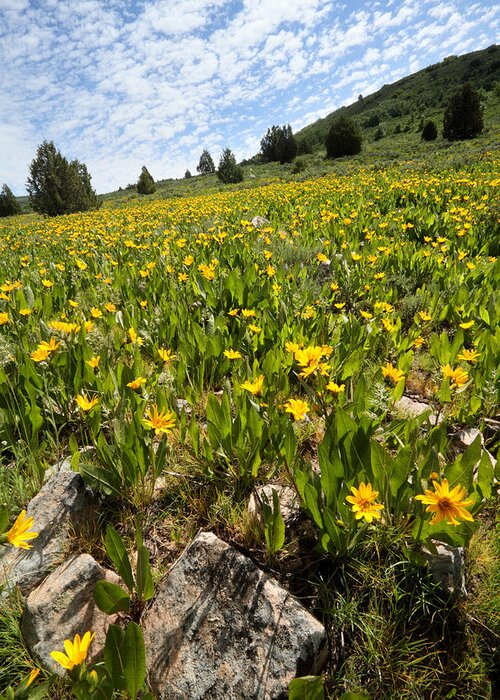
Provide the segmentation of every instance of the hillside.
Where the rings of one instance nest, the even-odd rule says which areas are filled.
[[[355,103],[337,110],[297,132],[296,136],[300,139],[307,139],[313,147],[322,146],[327,133],[333,121],[342,114],[356,120],[361,128],[365,141],[372,141],[379,127],[388,138],[399,133],[420,131],[420,123],[422,119],[434,118],[441,124],[443,111],[451,95],[464,83],[470,81],[477,89],[482,91],[484,99],[492,91],[495,81],[500,81],[500,46],[494,44],[486,49],[465,54],[461,56],[449,56],[439,63],[431,65],[390,85],[385,85],[377,92],[365,97],[360,96]],[[497,104],[496,112],[498,121],[499,108]]]

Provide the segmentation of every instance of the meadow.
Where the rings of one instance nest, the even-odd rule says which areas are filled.
[[[207,191],[199,196],[106,203],[100,211],[48,219],[25,215],[0,221],[0,498],[12,521],[40,487],[46,468],[70,455],[73,468],[106,497],[99,522],[74,541],[74,551],[87,551],[106,561],[102,532],[110,522],[132,548],[137,517],[152,558],[153,579],[157,582],[201,526],[239,544],[294,593],[325,623],[334,649],[324,675],[326,697],[337,698],[346,691],[366,692],[373,698],[493,698],[500,630],[499,545],[495,513],[497,472],[484,447],[497,456],[500,386],[500,253],[499,162],[494,151],[462,167],[405,164],[373,168],[362,166],[312,180],[258,183],[228,191]],[[433,540],[467,547],[467,599],[449,595],[433,584],[420,550]],[[285,532],[276,499],[267,506],[261,531],[245,509],[254,486],[269,483],[291,485],[310,524],[300,534]],[[0,652],[0,689],[18,681],[33,667],[18,633],[19,599],[1,602],[0,633],[10,640]],[[449,436],[462,427],[477,427],[485,437],[457,455]],[[400,415],[397,402],[405,395],[426,403],[430,409],[413,418]]]

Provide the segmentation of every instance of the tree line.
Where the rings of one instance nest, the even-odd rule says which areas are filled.
[[[53,216],[97,209],[102,203],[91,185],[91,177],[85,165],[77,160],[68,161],[56,148],[53,142],[44,141],[38,148],[36,155],[30,166],[30,172],[26,186],[31,207],[36,212],[44,215]],[[482,132],[484,126],[482,109],[479,93],[468,83],[452,96],[445,110],[443,120],[443,137],[449,141],[470,139]],[[299,155],[312,152],[312,147],[305,138],[296,139],[289,124],[281,126],[271,126],[261,140],[259,158],[261,162],[272,162],[289,163]],[[358,154],[362,147],[362,134],[356,123],[342,114],[331,124],[324,143],[327,159]],[[203,149],[196,170],[201,176],[215,174],[223,184],[237,183],[243,180],[243,171],[231,150],[226,147],[222,152],[217,169],[208,150]],[[5,183],[0,192],[0,218],[21,213],[19,202]],[[136,185],[129,185],[126,189],[135,188],[139,194],[150,195],[156,191],[156,184],[147,167],[143,166]],[[438,133],[437,126],[432,119],[422,124],[421,138],[426,141],[436,140]],[[184,177],[190,178],[192,174],[187,170]]]

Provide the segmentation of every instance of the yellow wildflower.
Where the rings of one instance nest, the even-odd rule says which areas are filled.
[[[292,414],[295,421],[303,420],[310,409],[310,408],[307,402],[303,401],[299,399],[291,399],[285,403],[285,412],[288,412]]]
[[[52,658],[64,668],[69,671],[85,662],[91,642],[95,635],[88,630],[81,639],[78,633],[75,636],[73,642],[67,639],[64,642],[65,653],[58,651],[52,651],[51,654]]]
[[[32,516],[26,518],[26,510],[22,510],[9,530],[5,535],[6,540],[13,546],[17,548],[27,549],[31,549],[33,546],[26,542],[39,536],[37,532],[29,531],[34,524],[34,520]]]
[[[433,481],[435,492],[427,489],[423,495],[417,495],[415,498],[427,505],[426,512],[431,512],[434,514],[430,522],[431,526],[437,524],[446,519],[448,524],[458,526],[460,523],[458,519],[469,521],[474,521],[473,517],[467,508],[474,504],[473,500],[462,500],[466,494],[466,489],[459,484],[450,491],[447,479],[444,477],[440,485],[437,481]]]
[[[359,520],[363,518],[370,524],[374,518],[380,518],[383,505],[374,502],[378,496],[378,492],[374,491],[370,483],[361,482],[358,489],[353,486],[351,489],[352,495],[346,497],[347,501],[352,504],[352,510],[355,514],[355,518]]]

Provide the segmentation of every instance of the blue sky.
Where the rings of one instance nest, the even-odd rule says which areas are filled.
[[[270,125],[290,123],[294,131],[341,106],[447,56],[485,48],[499,39],[500,7],[497,2],[461,2],[457,0],[394,0],[387,2],[330,2],[326,0],[33,0],[0,0],[0,60],[3,90],[0,96],[0,186],[5,181],[17,195],[23,194],[30,163],[43,139],[52,140],[64,155],[86,163],[99,194],[136,181],[144,163],[155,179],[182,176],[188,167],[194,175],[201,150],[208,147],[216,163],[222,149],[229,146],[239,160],[258,152],[260,139]]]

